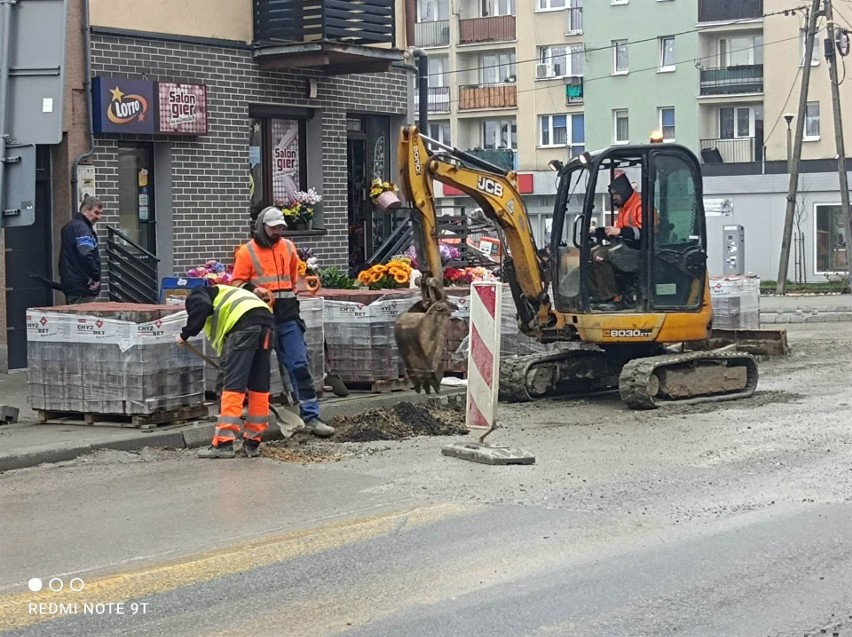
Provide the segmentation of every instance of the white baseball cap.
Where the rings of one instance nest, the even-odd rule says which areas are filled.
[[[279,208],[269,206],[261,213],[262,223],[269,226],[283,226],[288,225],[282,212]]]

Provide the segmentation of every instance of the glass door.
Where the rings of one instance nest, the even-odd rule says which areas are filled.
[[[118,183],[119,195],[118,206],[120,230],[134,242],[149,252],[156,255],[156,219],[154,203],[154,184],[153,143],[121,143],[118,147]]]

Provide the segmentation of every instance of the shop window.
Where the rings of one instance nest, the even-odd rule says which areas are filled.
[[[816,226],[816,272],[821,273],[844,272],[848,270],[846,232],[842,213],[841,205],[829,204],[816,204],[815,208]]]
[[[307,183],[306,148],[306,120],[294,118],[258,118],[250,119],[249,161],[250,165],[251,213],[254,218],[264,207],[271,205],[285,205],[290,203],[294,192],[318,186]]]

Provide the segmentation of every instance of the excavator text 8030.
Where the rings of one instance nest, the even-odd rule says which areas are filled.
[[[632,408],[652,408],[666,402],[716,401],[751,396],[759,375],[753,356],[737,351],[675,351],[672,346],[706,341],[711,331],[712,311],[706,262],[706,238],[700,165],[692,152],[676,143],[620,146],[577,156],[560,168],[547,257],[537,250],[524,203],[517,189],[515,172],[506,172],[480,159],[421,135],[415,126],[403,127],[399,144],[400,184],[411,207],[423,298],[398,319],[395,330],[400,353],[416,389],[439,390],[445,327],[452,310],[443,287],[433,187],[434,180],[449,184],[473,198],[499,230],[508,254],[502,265],[502,280],[510,285],[520,330],[544,343],[562,344],[557,350],[503,360],[501,366],[500,395],[503,400],[524,401],[543,395],[585,392],[618,387],[621,397]]]

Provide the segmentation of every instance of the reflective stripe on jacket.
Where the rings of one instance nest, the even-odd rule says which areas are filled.
[[[221,355],[226,335],[236,324],[239,319],[249,311],[256,308],[262,308],[268,311],[270,307],[253,293],[239,288],[219,284],[219,292],[213,301],[213,314],[205,320],[204,331],[216,352]]]
[[[295,245],[290,241],[282,238],[274,244],[272,248],[264,248],[259,246],[254,239],[239,248],[235,257],[234,280],[247,280],[255,287],[262,286],[273,292],[294,290],[295,281],[291,280],[292,260],[296,253]],[[250,276],[244,275],[250,271]]]

